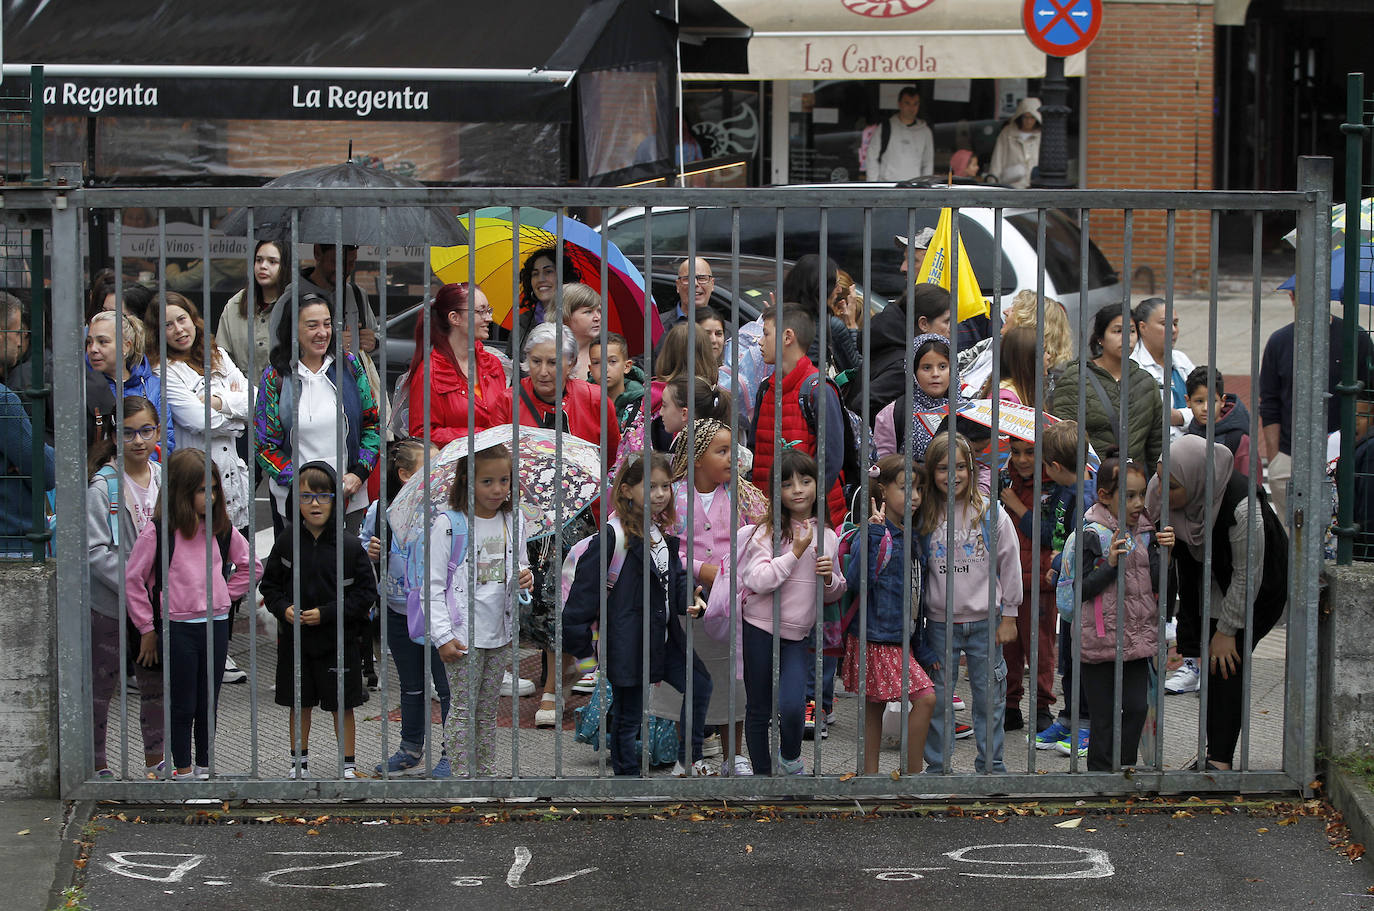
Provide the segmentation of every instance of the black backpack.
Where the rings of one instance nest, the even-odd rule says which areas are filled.
[[[838,386],[828,377],[825,382],[835,392],[845,419],[843,423],[844,435],[843,449],[844,455],[840,479],[847,503],[852,492],[866,477],[866,473],[859,470],[860,452],[859,435],[863,430],[862,420],[851,410],[846,407]],[[803,417],[812,435],[817,436],[818,420],[816,405],[819,380],[822,374],[818,372],[805,379],[799,388],[799,406]],[[870,444],[869,453],[874,452]]]
[[[161,659],[161,640],[163,629],[162,602],[162,540],[160,519],[152,519],[155,547],[152,565],[154,577],[150,592],[153,626],[159,640],[157,655],[159,664]],[[220,552],[223,577],[227,580],[233,573],[235,567],[229,559],[232,530],[215,536]],[[131,620],[126,618],[129,633],[127,639],[131,654],[137,656],[141,634]],[[169,567],[176,547],[177,534],[173,531],[168,537],[168,561]]]

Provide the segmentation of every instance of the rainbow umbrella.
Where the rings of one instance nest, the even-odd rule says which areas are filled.
[[[431,264],[436,275],[445,282],[465,282],[469,280],[470,255],[475,263],[476,282],[486,295],[493,309],[493,320],[510,329],[517,302],[512,297],[512,280],[527,258],[536,251],[557,246],[557,235],[547,230],[520,225],[517,250],[513,224],[503,219],[478,217],[469,231],[471,243],[463,246],[431,248]],[[601,294],[606,303],[604,314],[608,330],[626,336],[633,355],[642,354],[645,315],[651,320],[651,338],[656,343],[663,331],[656,308],[646,306],[645,282],[636,269],[631,273],[616,265],[617,259],[629,264],[618,249],[608,259],[606,290],[601,287],[600,235],[590,232],[596,240],[592,250],[565,236],[564,243],[564,281],[582,281]],[[565,217],[564,226],[579,224]],[[464,217],[458,220],[466,229],[468,219]]]

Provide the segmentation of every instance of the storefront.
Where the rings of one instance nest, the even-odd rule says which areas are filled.
[[[859,154],[865,128],[894,114],[900,89],[914,84],[922,93],[919,117],[930,125],[934,136],[936,174],[946,173],[952,152],[966,147],[988,162],[999,131],[1022,97],[1037,95],[1046,59],[1023,35],[1020,0],[796,0],[783,4],[766,0],[682,0],[681,27],[684,113],[709,155],[722,149],[755,156],[757,183],[838,182],[864,180]],[[1070,179],[1078,180],[1080,79],[1070,79]],[[1085,69],[1084,53],[1066,59],[1066,74],[1081,77]]]

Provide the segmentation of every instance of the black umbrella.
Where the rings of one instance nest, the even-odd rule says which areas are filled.
[[[332,244],[339,236],[339,222],[342,217],[342,243],[350,245],[420,245],[451,246],[467,244],[467,232],[450,212],[441,207],[391,206],[386,209],[385,238],[382,233],[381,206],[336,206],[326,205],[299,208],[298,242]],[[265,188],[300,189],[348,189],[425,188],[423,183],[386,171],[350,162],[287,173],[265,184]],[[254,209],[256,239],[288,239],[291,229],[291,208],[279,206],[262,206]],[[248,208],[240,208],[231,213],[221,224],[219,230],[226,235],[243,235],[247,229]]]

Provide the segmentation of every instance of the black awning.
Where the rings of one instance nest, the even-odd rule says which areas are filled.
[[[418,0],[389,8],[355,2],[304,0],[288,3],[246,0],[211,11],[149,0],[55,0],[21,5],[7,14],[5,48],[7,61],[44,65],[381,67],[427,69],[576,70],[591,52],[623,0],[529,0],[518,4],[463,4]],[[163,78],[133,74],[104,77],[48,75],[44,94],[49,115],[251,119],[389,120],[564,123],[572,118],[572,96],[563,79],[526,81],[366,79]]]

